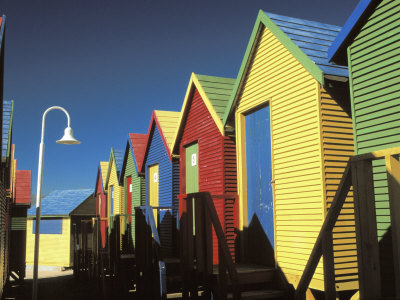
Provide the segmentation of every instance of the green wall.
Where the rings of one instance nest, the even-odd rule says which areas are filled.
[[[135,211],[134,207],[141,206],[145,204],[145,184],[144,177],[137,175],[136,166],[133,159],[132,151],[130,149],[128,156],[126,164],[126,168],[124,176],[124,189],[126,189],[126,178],[132,175],[132,199],[126,199],[128,193],[124,192],[124,201],[132,201],[132,209],[133,215]],[[132,238],[135,246],[135,218],[132,218]],[[125,205],[126,210],[127,205]]]

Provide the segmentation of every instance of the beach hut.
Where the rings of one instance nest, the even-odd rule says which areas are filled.
[[[173,239],[174,234],[176,230],[177,214],[179,205],[177,196],[179,193],[179,160],[173,157],[171,153],[172,145],[175,135],[178,123],[180,113],[172,111],[159,111],[155,110],[152,115],[148,132],[148,141],[147,139],[144,161],[142,167],[146,178],[145,182],[146,204],[155,207],[160,207],[159,213],[159,217],[155,216],[160,221],[157,225],[160,236],[162,248],[166,255],[172,255],[175,250],[174,248],[176,243]]]
[[[95,191],[96,205],[96,217],[100,218],[100,230],[101,244],[104,249],[106,246],[107,225],[108,209],[106,188],[105,184],[109,162],[100,162],[98,169],[96,181]]]
[[[39,265],[43,266],[68,267],[72,266],[74,250],[73,251],[74,243],[72,234],[70,213],[93,194],[93,189],[78,189],[74,190],[56,190],[50,193],[42,199],[41,209],[40,232],[39,257]],[[27,265],[33,265],[34,259],[35,228],[36,206],[32,206],[28,211],[27,232],[27,257],[26,261]],[[93,206],[95,205],[93,200]]]
[[[15,170],[15,184],[12,209],[11,220],[10,256],[10,276],[17,280],[23,280],[25,276],[26,254],[27,216],[27,212],[31,204],[31,170]]]
[[[107,191],[107,211],[110,218],[109,223],[109,230],[113,229],[115,216],[120,215],[124,211],[123,203],[121,200],[123,193],[123,187],[119,183],[119,178],[121,171],[122,167],[123,155],[123,151],[118,149],[111,148],[110,156],[109,161],[105,183]]]
[[[124,214],[131,215],[135,214],[134,208],[138,206],[145,205],[145,183],[143,174],[141,173],[147,138],[147,134],[140,134],[130,133],[126,146],[120,179],[120,185],[124,187],[124,205],[125,209]],[[133,245],[135,245],[135,220],[134,216],[130,216],[125,219],[126,227],[128,227],[131,234]]]
[[[180,115],[177,134],[173,146],[173,154],[180,155],[180,195],[196,192],[208,191],[213,195],[223,195],[227,198],[213,199],[221,224],[224,230],[232,254],[234,255],[236,216],[236,165],[235,142],[233,138],[225,135],[222,120],[236,79],[202,75],[192,73]],[[213,237],[213,262],[218,264],[218,243],[214,232]]]
[[[400,82],[399,78],[400,58],[400,26],[400,3],[396,1],[384,0],[385,1],[361,0],[341,30],[328,52],[328,57],[332,62],[349,67],[349,80],[355,144],[355,154],[361,154],[400,146]],[[369,235],[376,233],[375,239],[379,242],[380,280],[373,276],[371,272],[366,271],[371,277],[370,281],[364,281],[365,290],[374,287],[375,291],[368,292],[369,296],[378,298],[383,297],[400,297],[400,288],[398,283],[400,279],[400,220],[398,199],[390,204],[390,191],[385,158],[372,160],[373,183],[374,189],[375,215],[366,223],[373,227]],[[371,262],[375,260],[370,255],[365,257],[366,262]],[[378,270],[377,266],[373,266],[373,270]],[[376,290],[380,294],[373,294]]]
[[[327,50],[339,32],[340,27],[260,11],[257,18],[224,118],[224,123],[227,131],[235,130],[236,140],[239,206],[239,227],[243,235],[243,261],[279,266],[290,283],[296,286],[307,262],[348,160],[353,153],[352,123],[348,104],[347,68],[330,64],[327,60]],[[340,291],[358,289],[356,246],[352,198],[350,194],[334,230],[334,256],[336,289]],[[324,291],[324,274],[321,260],[309,287]]]

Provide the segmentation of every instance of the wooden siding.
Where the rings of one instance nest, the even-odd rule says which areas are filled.
[[[292,283],[296,285],[308,259],[322,224],[326,211],[326,200],[336,182],[336,178],[343,170],[328,169],[332,153],[329,142],[323,145],[323,135],[329,136],[328,127],[341,121],[339,117],[332,122],[331,113],[321,111],[322,103],[332,99],[325,93],[321,100],[319,83],[275,36],[268,28],[262,26],[255,41],[239,91],[235,118],[238,167],[238,183],[240,222],[240,228],[247,227],[247,191],[246,180],[245,115],[265,105],[269,105],[271,110],[272,160],[274,187],[275,233],[275,254],[278,264]],[[322,259],[309,286],[320,290],[324,290]],[[339,145],[346,144],[352,130],[347,116],[345,124],[338,126],[348,128],[344,137],[337,135]],[[335,250],[342,251],[341,255],[355,256],[355,250],[351,245],[349,251],[344,251],[346,246],[338,245]],[[353,280],[354,269],[341,266],[342,270],[336,269],[337,274],[343,274],[342,280],[350,272]],[[352,151],[348,148],[338,156],[343,156],[345,162]],[[337,290],[357,288],[350,284],[342,284]],[[339,109],[336,103],[331,103],[335,109]],[[353,226],[355,221],[349,221]],[[327,169],[323,169],[326,163]],[[338,257],[337,262],[342,261]]]
[[[155,120],[151,127],[153,131],[149,133],[149,139],[147,149],[146,158],[144,163],[145,173],[145,178],[148,178],[148,167],[155,164],[158,164],[159,172],[158,176],[159,184],[158,189],[159,187],[158,205],[163,206],[172,207],[175,212],[178,210],[178,201],[173,191],[176,190],[176,186],[177,181],[174,177],[173,166],[173,162],[169,160],[170,154],[165,146],[164,141],[158,127],[155,123]],[[159,227],[161,243],[164,249],[167,249],[167,254],[171,254],[173,248],[172,233],[171,229],[172,227],[172,218],[167,218],[162,222],[163,226]],[[149,195],[148,181],[145,180],[146,202],[148,205]],[[176,215],[171,217],[176,217]]]
[[[344,172],[345,167],[350,156],[354,155],[354,144],[353,137],[352,120],[348,113],[322,88],[320,89],[321,105],[322,142],[325,185],[326,211],[330,207]],[[334,256],[336,275],[335,279],[338,290],[345,289],[346,285],[358,286],[358,270],[355,234],[354,207],[352,189],[346,200],[333,232]]]
[[[105,191],[103,186],[103,182],[105,182],[105,178],[107,173],[108,166],[108,162],[100,162],[100,167],[98,172],[95,195],[96,201],[96,216],[103,218],[108,218],[107,212],[108,213],[107,195]],[[104,219],[100,223],[100,229],[102,246],[104,249],[106,245],[107,223]],[[101,204],[99,201],[99,197],[101,197]],[[99,209],[99,205],[100,203],[100,211]]]
[[[400,142],[400,58],[400,3],[396,1],[383,0],[375,9],[349,47],[347,52],[349,64],[352,107],[353,111],[353,123],[355,134],[355,142],[356,154],[361,154],[377,150],[399,146]],[[393,281],[392,251],[390,247],[391,243],[391,238],[388,230],[391,224],[387,176],[385,161],[383,159],[373,161],[373,170],[377,226],[377,232],[380,243],[380,253],[383,290],[387,292],[392,289]]]
[[[350,77],[352,86],[353,116],[355,130],[357,154],[393,147],[400,145],[400,103],[398,99],[400,95],[400,76],[399,72],[400,66],[400,3],[396,1],[390,1],[384,0],[377,8],[349,48],[348,52],[351,63]]]
[[[114,193],[113,202],[113,210],[111,213],[110,209],[111,201],[108,201],[108,207],[107,211],[109,212],[109,215],[115,215],[120,214],[124,211],[124,207],[122,201],[121,203],[121,199],[123,195],[123,187],[119,185],[119,181],[117,176],[117,172],[115,163],[112,158],[109,164],[110,171],[109,169],[109,176],[108,180],[107,189],[108,193],[111,191],[110,187],[113,186]],[[111,195],[108,195],[108,199],[111,199]]]
[[[141,206],[144,200],[144,179],[142,176],[138,176],[138,174],[136,166],[131,149],[128,142],[127,148],[128,154],[126,163],[126,167],[124,175],[124,185],[125,189],[130,187],[126,187],[126,178],[130,176],[132,177],[132,198],[128,200],[125,192],[124,195],[124,203],[128,203],[129,200],[132,204],[132,214],[136,213],[135,212],[134,207]],[[133,242],[135,245],[135,219],[133,216],[132,221],[132,234]],[[127,204],[124,206],[127,207]]]
[[[62,218],[62,234],[40,234],[39,255],[39,265],[50,266],[55,266],[68,267],[72,265],[70,258],[70,240],[71,236],[70,227],[70,218]],[[28,219],[27,226],[27,240],[26,263],[29,265],[33,265],[34,261],[34,246],[35,234],[32,234],[33,226],[33,219]]]
[[[15,192],[14,203],[17,204],[21,204],[30,205],[31,197],[31,171],[29,170],[16,170],[15,177]]]
[[[224,138],[203,100],[198,90],[194,89],[193,94],[188,103],[188,111],[184,120],[183,118],[184,125],[181,137],[179,141],[179,147],[181,155],[181,194],[186,194],[186,189],[184,181],[186,177],[185,171],[186,167],[185,157],[183,155],[186,146],[197,142],[198,146],[199,186],[199,192],[207,191],[214,195],[220,195],[227,192],[236,193],[236,168],[234,156],[235,156],[235,145],[232,139],[228,137]],[[228,243],[233,255],[234,253],[234,240],[235,236],[233,227],[236,223],[234,216],[234,199],[216,199],[214,202],[219,218],[227,236]],[[214,263],[218,263],[218,245],[216,236],[214,231],[213,236],[213,257]]]

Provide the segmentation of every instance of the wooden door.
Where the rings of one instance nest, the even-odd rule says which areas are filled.
[[[198,158],[198,144],[196,143],[185,148],[185,173],[186,193],[191,193],[198,192],[199,190],[199,181]]]
[[[268,106],[249,114],[245,116],[246,148],[247,186],[247,197],[248,225],[250,244],[254,247],[269,248],[267,261],[271,262],[271,254],[273,254],[274,244],[274,213],[273,202],[272,179],[271,139],[270,116],[270,107]]]
[[[150,206],[157,207],[159,206],[159,168],[158,164],[154,164],[156,165],[149,166],[148,169],[148,202]],[[157,210],[154,210],[154,216],[156,224],[157,224]]]

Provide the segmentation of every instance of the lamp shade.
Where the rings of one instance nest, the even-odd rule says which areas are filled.
[[[57,143],[62,144],[70,145],[73,144],[80,144],[81,142],[75,139],[73,135],[73,131],[71,127],[66,127],[64,131],[64,135],[61,139],[56,141]]]

